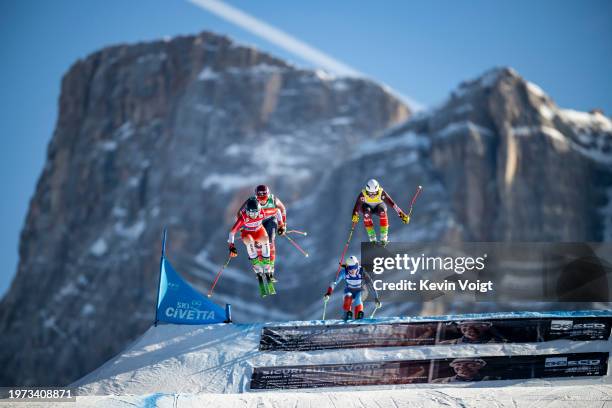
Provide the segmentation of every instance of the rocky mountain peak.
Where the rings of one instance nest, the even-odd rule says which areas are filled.
[[[438,200],[450,203],[440,214],[448,214],[446,224],[452,225],[456,233],[448,235],[452,228],[443,228],[436,238],[479,240],[595,240],[610,239],[612,220],[610,206],[612,181],[609,170],[612,163],[612,129],[610,119],[598,112],[587,113],[559,108],[541,88],[525,79],[511,68],[495,68],[474,79],[461,83],[441,105],[392,128],[378,142],[401,147],[395,154],[414,157],[412,177],[419,179],[423,168],[430,165],[439,178],[422,180],[426,186],[440,182],[440,191],[445,191],[450,197],[439,196]]]
[[[330,222],[328,210],[317,204],[316,192],[329,180],[330,170],[344,159],[338,152],[348,150],[410,116],[410,109],[372,81],[355,78],[334,77],[323,72],[299,69],[254,48],[241,46],[222,36],[203,33],[174,39],[108,47],[74,63],[62,81],[58,120],[21,236],[19,269],[9,291],[0,303],[0,383],[7,385],[57,384],[70,382],[112,356],[151,324],[154,314],[161,228],[169,227],[168,251],[175,266],[194,286],[205,291],[227,254],[227,235],[239,206],[251,194],[255,185],[266,182],[289,207],[289,221],[297,227],[309,227],[308,208],[315,206],[326,215],[309,218],[323,223]],[[261,304],[243,247],[238,248],[242,256],[235,260],[218,286],[215,301],[233,303],[237,320],[288,319],[303,311],[306,298],[289,304],[280,298]],[[289,265],[304,265],[300,254],[286,246],[279,250],[279,270],[289,270]],[[278,287],[291,298],[301,291],[297,277],[286,272]]]
[[[507,67],[496,67],[488,70],[476,78],[464,81],[459,84],[456,89],[451,92],[451,97],[460,97],[470,93],[479,92],[493,88],[503,82],[511,83],[517,80],[523,80],[520,76],[513,68]]]
[[[404,226],[391,216],[390,236],[393,241],[547,241],[612,239],[610,148],[612,125],[604,115],[561,110],[542,92],[509,68],[497,68],[459,86],[442,106],[413,118],[409,108],[372,80],[333,77],[323,72],[299,69],[255,49],[237,45],[225,37],[205,33],[168,40],[109,47],[75,63],[63,79],[58,122],[48,149],[47,161],[36,188],[21,236],[19,268],[12,286],[0,304],[0,383],[4,385],[65,384],[92,370],[149,327],[154,314],[161,230],[169,227],[168,257],[189,282],[205,293],[227,255],[227,234],[241,203],[251,194],[254,184],[267,183],[288,208],[288,225],[309,231],[300,243],[314,255],[306,259],[281,238],[277,240],[278,295],[261,300],[243,246],[216,288],[215,302],[233,304],[236,321],[310,319],[320,315],[320,294],[335,271],[346,236],[355,199],[366,180],[375,177],[403,208],[418,184],[425,188],[409,226]],[[421,312],[415,303],[386,305],[387,316]],[[357,254],[365,234],[361,225],[356,231],[349,251]]]

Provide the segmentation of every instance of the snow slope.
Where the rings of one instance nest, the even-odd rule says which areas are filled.
[[[309,407],[324,408],[355,408],[374,407],[379,408],[392,407],[396,408],[473,407],[513,407],[553,408],[568,407],[607,407],[612,405],[612,385],[564,385],[557,387],[544,387],[466,388],[434,387],[426,389],[378,390],[370,391],[298,393],[278,392],[239,394],[205,394],[201,395],[183,394],[167,394],[159,393],[142,396],[94,396],[77,398],[79,408],[120,407],[200,408],[227,407],[280,408],[284,407],[303,408]],[[57,407],[67,407],[66,403],[57,403]],[[41,403],[27,407],[43,406]]]
[[[250,392],[249,383],[253,367],[263,366],[456,357],[510,355],[524,355],[554,353],[608,351],[612,349],[610,341],[563,341],[517,344],[445,345],[396,348],[373,348],[300,352],[259,352],[258,347],[261,331],[265,324],[220,324],[204,326],[188,326],[166,325],[151,328],[125,351],[96,370],[73,384],[84,397],[79,397],[80,406],[104,406],[108,404],[122,406],[253,406],[395,406],[488,406],[495,403],[499,406],[559,406],[560,400],[575,406],[601,406],[607,401],[612,405],[612,382],[608,376],[597,378],[575,379],[492,381],[486,383],[395,385],[308,390],[288,392]],[[486,315],[465,315],[434,318],[381,318],[375,322],[400,322],[483,317]],[[489,315],[485,317],[551,316],[543,313],[508,313]],[[337,321],[312,321],[308,322],[288,322],[280,325],[313,324],[337,324]],[[581,312],[574,315],[610,315],[610,312]]]

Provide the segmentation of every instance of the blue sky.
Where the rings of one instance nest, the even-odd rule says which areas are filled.
[[[562,107],[585,110],[600,106],[609,116],[612,111],[612,2],[603,0],[507,1],[475,0],[388,1],[324,0],[295,1],[277,0],[229,0],[230,4],[284,31],[427,106],[438,104],[462,80],[474,77],[493,66],[510,65],[529,80],[538,84]],[[183,0],[66,0],[44,1],[0,1],[0,109],[1,115],[0,128],[4,154],[0,166],[1,181],[5,196],[0,202],[3,230],[0,236],[0,251],[4,264],[0,277],[0,294],[5,291],[16,269],[18,239],[35,185],[44,163],[46,149],[55,124],[61,77],[73,62],[104,46],[209,30],[225,34],[239,41],[251,44],[304,66],[310,64]]]

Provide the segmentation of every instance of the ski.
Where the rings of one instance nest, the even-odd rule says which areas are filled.
[[[257,274],[257,276],[259,287],[260,295],[263,299],[264,298],[268,295],[268,285],[265,283],[263,278],[261,274]]]
[[[268,275],[267,278],[267,286],[266,284],[267,293],[270,295],[275,295],[276,293],[275,287],[271,275]]]

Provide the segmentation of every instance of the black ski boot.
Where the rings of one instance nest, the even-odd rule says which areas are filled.
[[[364,313],[363,311],[359,311],[357,314],[356,320],[357,319],[363,319],[364,317]]]
[[[351,311],[347,311],[345,314],[344,320],[346,321],[354,319],[353,318],[353,312]]]

